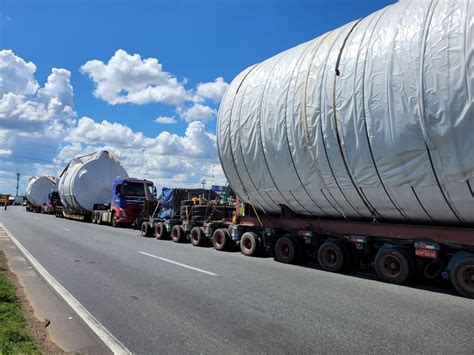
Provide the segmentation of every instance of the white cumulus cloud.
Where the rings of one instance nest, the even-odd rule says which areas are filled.
[[[82,117],[78,122],[76,126],[70,129],[69,133],[65,139],[66,141],[83,143],[88,144],[94,144],[98,143],[107,144],[112,144],[118,146],[131,146],[131,147],[143,145],[145,139],[142,132],[135,133],[130,127],[117,123],[112,123],[105,120],[99,123],[88,117]]]
[[[196,92],[198,96],[215,101],[215,102],[219,102],[224,94],[229,84],[225,82],[222,77],[218,77],[212,82],[202,83],[198,84]]]
[[[0,56],[0,162],[4,171],[8,171],[9,175],[1,180],[3,189],[9,192],[14,191],[16,172],[21,171],[23,177],[43,173],[57,173],[74,157],[101,149],[108,149],[117,155],[131,176],[147,178],[154,181],[157,186],[199,186],[202,179],[215,184],[225,183],[225,179],[218,160],[215,135],[206,130],[205,122],[214,119],[216,112],[214,103],[203,104],[205,100],[213,100],[218,96],[200,88],[201,100],[196,91],[184,89],[185,82],[180,82],[171,74],[164,72],[160,63],[154,58],[143,59],[138,55],[130,55],[120,50],[106,63],[98,61],[89,61],[81,69],[96,82],[96,96],[115,104],[128,102],[133,103],[161,102],[175,106],[176,116],[161,116],[154,119],[158,123],[173,123],[180,119],[188,122],[185,131],[179,134],[164,131],[154,136],[149,136],[124,124],[106,120],[98,121],[89,117],[78,119],[74,109],[73,90],[70,71],[62,68],[53,68],[45,83],[39,83],[35,77],[36,66],[9,50],[2,50]],[[19,188],[24,191],[26,178]]]
[[[216,110],[208,106],[197,103],[187,109],[181,111],[181,115],[185,120],[186,122],[199,121],[206,122],[212,120],[216,114]]]
[[[107,63],[97,60],[91,60],[85,63],[81,68],[81,72],[89,76],[94,82],[96,86],[94,95],[112,105],[126,103],[143,104],[156,102],[179,106],[186,100],[187,94],[184,86],[180,83],[176,77],[169,73],[163,71],[161,62],[160,64],[156,58],[150,58],[142,59],[139,54],[130,55],[125,50],[119,49],[114,54]]]
[[[0,155],[10,155],[12,154],[12,150],[10,149],[6,149],[0,148]]]
[[[156,123],[161,124],[172,124],[177,122],[176,118],[174,117],[164,116],[160,116],[155,119],[155,121]]]
[[[71,129],[66,141],[71,143],[64,146],[56,157],[56,162],[65,164],[73,158],[100,149],[111,150],[120,160],[130,176],[147,178],[152,180],[159,186],[199,186],[201,179],[205,179],[211,183],[219,184],[225,181],[217,156],[215,135],[206,131],[204,123],[197,121],[189,123],[183,135],[174,134],[164,131],[153,137],[145,137],[142,132],[136,132],[127,126],[106,121],[98,123],[87,117],[83,117],[79,120],[76,128]]]
[[[39,86],[34,77],[36,70],[36,66],[31,62],[27,62],[20,57],[16,56],[12,50],[2,50],[0,53],[0,96],[9,92],[22,95],[30,95],[35,93]]]
[[[71,74],[68,70],[53,68],[44,86],[40,88],[34,76],[37,67],[32,63],[24,61],[10,50],[1,50],[0,55],[0,77],[2,81],[2,88],[0,92],[0,129],[14,130],[13,133],[28,132],[32,135],[55,137],[61,135],[62,131],[73,124],[75,114],[72,101],[73,91],[70,81]]]

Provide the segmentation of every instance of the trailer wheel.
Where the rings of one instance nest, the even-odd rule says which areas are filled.
[[[376,256],[374,263],[374,267],[377,274],[380,279],[386,282],[396,284],[402,284],[413,275],[413,268],[412,263],[408,255],[402,250],[394,248],[387,248],[379,251]]]
[[[202,246],[204,245],[206,240],[204,239],[206,238],[202,227],[193,227],[191,231],[190,238],[192,245],[197,246]]]
[[[111,225],[115,228],[119,227],[119,223],[118,223],[116,214],[114,213],[113,212],[111,223]]]
[[[318,260],[320,265],[324,270],[332,272],[339,272],[343,270],[347,264],[347,252],[341,244],[335,242],[327,241],[321,245],[318,251]]]
[[[193,201],[194,200],[182,200],[181,202],[181,206],[192,206],[194,204]]]
[[[231,239],[230,234],[228,230],[223,228],[218,228],[213,234],[213,245],[216,250],[222,251],[230,249],[231,241]]]
[[[186,235],[184,230],[182,226],[180,225],[174,225],[171,232],[171,237],[173,241],[177,243],[181,243],[185,242],[186,238]]]
[[[240,242],[240,247],[243,254],[247,256],[255,256],[258,252],[259,241],[256,233],[252,232],[247,232],[242,235]]]
[[[296,241],[294,237],[288,236],[283,236],[276,241],[275,248],[275,255],[277,260],[284,263],[293,263],[297,261],[299,254],[299,246]]]
[[[456,263],[450,272],[450,279],[453,286],[458,293],[465,297],[469,298],[474,299],[474,257],[464,257]]]
[[[155,231],[155,238],[161,240],[168,239],[168,232],[164,223],[160,222],[156,224]]]
[[[141,236],[146,238],[151,237],[152,231],[150,224],[147,222],[143,222],[141,226]]]

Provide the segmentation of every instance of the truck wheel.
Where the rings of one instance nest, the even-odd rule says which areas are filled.
[[[374,266],[376,273],[380,279],[386,282],[396,284],[402,284],[413,275],[413,268],[412,263],[408,255],[402,250],[394,248],[381,249],[377,254],[374,262]]]
[[[285,263],[294,263],[298,259],[299,253],[299,247],[294,237],[288,236],[283,236],[276,241],[275,248],[275,254],[276,260]]]
[[[465,257],[458,261],[450,271],[450,279],[453,286],[458,293],[465,297],[469,298],[474,299],[474,257]]]
[[[205,236],[204,231],[202,227],[193,227],[191,231],[190,238],[192,245],[197,246],[203,246],[205,243]]]
[[[118,223],[116,214],[114,213],[112,216],[111,225],[115,228],[119,227],[119,223]]]
[[[243,254],[247,256],[254,256],[257,254],[258,250],[259,243],[258,238],[256,233],[252,232],[247,232],[242,235],[240,242],[240,247]]]
[[[184,230],[182,226],[180,225],[175,225],[172,229],[171,233],[171,237],[173,241],[177,243],[181,243],[185,242],[186,239],[186,235]]]
[[[156,224],[155,231],[155,238],[161,240],[168,239],[168,232],[164,223],[160,222]]]
[[[148,238],[152,236],[151,235],[152,232],[150,224],[147,222],[143,222],[141,226],[141,236],[144,237]]]
[[[343,246],[338,243],[329,241],[322,244],[318,251],[318,257],[319,263],[322,268],[327,271],[334,272],[339,272],[343,270],[347,263],[347,254]]]
[[[230,249],[231,243],[232,242],[230,236],[230,234],[228,230],[223,228],[218,228],[213,234],[213,245],[216,250],[222,251]]]

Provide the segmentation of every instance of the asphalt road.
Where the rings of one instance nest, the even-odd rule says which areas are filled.
[[[336,353],[346,352],[381,353],[474,353],[474,301],[459,297],[445,289],[426,289],[385,284],[370,277],[334,274],[310,267],[280,264],[269,258],[250,258],[236,252],[218,252],[211,248],[196,248],[191,245],[138,237],[137,231],[90,224],[26,212],[23,207],[11,207],[6,211],[0,210],[0,220],[43,266],[133,353]]]

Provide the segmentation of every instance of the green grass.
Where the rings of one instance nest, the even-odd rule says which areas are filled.
[[[25,318],[22,312],[21,306],[15,293],[15,289],[2,274],[2,269],[0,266],[0,354],[40,354],[40,352],[33,337],[27,331]]]

